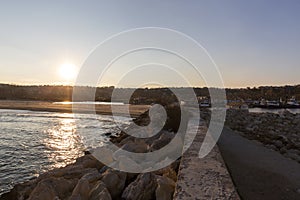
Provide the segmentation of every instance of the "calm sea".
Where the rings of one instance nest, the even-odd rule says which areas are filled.
[[[111,116],[84,114],[76,115],[76,121],[73,114],[58,113],[25,111],[15,110],[0,110],[0,195],[12,188],[15,184],[23,182],[35,177],[39,174],[54,168],[61,167],[73,162],[78,157],[82,155],[84,150],[100,146],[109,139],[103,134],[108,133],[116,134],[119,130],[116,122],[126,127],[130,122],[130,118],[118,117],[115,121]]]

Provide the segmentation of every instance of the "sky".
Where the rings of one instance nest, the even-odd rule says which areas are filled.
[[[161,1],[157,0],[148,1],[144,0],[96,1],[57,0],[49,1],[1,1],[0,12],[0,83],[29,84],[73,84],[76,78],[69,75],[79,70],[91,53],[102,42],[111,36],[130,29],[145,27],[159,27],[171,29],[181,32],[191,37],[205,48],[218,67],[221,76],[226,87],[246,87],[250,86],[299,84],[300,68],[299,64],[300,42],[300,1],[294,0],[285,1],[279,0],[264,0],[240,1],[236,0],[218,1],[190,0],[186,1],[172,0]],[[204,82],[195,76],[187,64],[165,53],[151,52],[151,51],[128,56],[128,57],[120,60],[110,69],[106,73],[99,83],[103,85],[115,85],[120,79],[126,75],[126,70],[139,59],[148,64],[153,57],[154,62],[164,60],[179,70],[179,75],[184,77],[192,86],[206,86]],[[179,86],[184,85],[179,76],[168,71],[160,65],[148,66],[136,70],[122,83],[124,87],[133,87],[137,84],[154,85],[161,79],[164,84],[171,86]],[[109,48],[107,52],[113,52],[114,48]]]

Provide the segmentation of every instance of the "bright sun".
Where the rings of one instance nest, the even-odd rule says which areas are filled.
[[[61,65],[59,69],[59,75],[65,80],[69,81],[73,79],[77,76],[77,68],[74,64],[70,63],[65,63]]]

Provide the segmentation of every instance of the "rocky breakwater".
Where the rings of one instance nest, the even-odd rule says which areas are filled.
[[[249,139],[258,141],[262,143],[265,147],[272,149],[279,152],[286,157],[290,158],[299,162],[300,164],[300,114],[293,114],[286,110],[278,114],[272,113],[251,113],[246,110],[239,110],[231,109],[227,111],[226,125],[241,135]]]
[[[92,155],[88,151],[85,156],[78,158],[76,162],[65,167],[53,170],[43,174],[36,178],[27,182],[15,185],[11,191],[2,195],[0,199],[23,200],[27,199],[32,200],[36,200],[40,199],[47,200],[56,200],[60,199],[77,200],[94,200],[98,199],[104,200],[117,199],[140,200],[138,199],[147,200],[156,199],[165,200],[172,199],[175,187],[180,160],[178,159],[168,166],[152,172],[136,174],[119,171],[106,166]],[[167,111],[168,117],[167,122],[161,131],[156,135],[147,139],[135,138],[126,134],[125,132],[121,132],[118,136],[111,137],[111,141],[117,146],[128,151],[139,152],[150,152],[159,149],[170,142],[174,137],[178,130],[178,126],[181,114],[179,108],[175,107],[167,107]],[[134,123],[143,126],[147,125],[150,121],[147,112],[134,120]],[[114,156],[111,156],[112,162],[119,165],[128,165],[126,158],[114,162]],[[183,141],[178,140],[178,145],[182,145]],[[167,161],[170,158],[162,158]]]

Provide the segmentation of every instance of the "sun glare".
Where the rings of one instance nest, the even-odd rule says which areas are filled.
[[[65,63],[61,65],[59,69],[59,75],[65,80],[69,81],[73,79],[77,76],[77,68],[74,64],[70,63]]]

